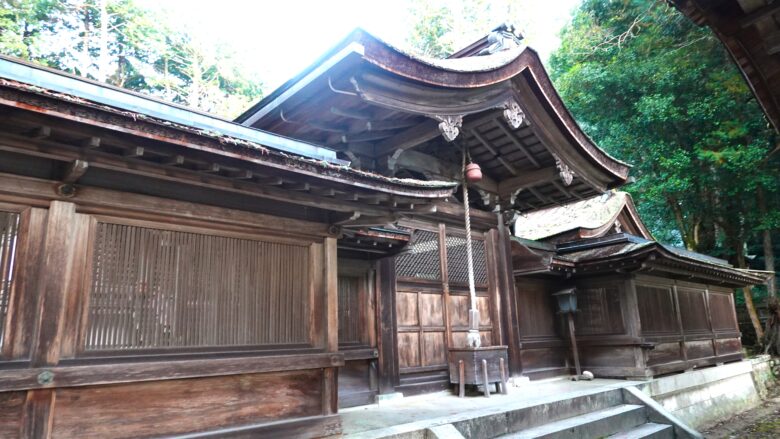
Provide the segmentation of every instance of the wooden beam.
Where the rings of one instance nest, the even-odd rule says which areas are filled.
[[[559,177],[558,170],[554,167],[548,167],[528,172],[516,177],[510,178],[500,182],[498,186],[498,192],[501,197],[504,198],[508,197],[511,193],[518,189],[524,189],[541,184],[541,183],[553,181]]]
[[[776,1],[772,3],[764,6],[763,6],[739,19],[739,25],[741,28],[745,28],[757,23],[765,18],[770,18],[774,15],[780,12],[780,2]]]
[[[62,181],[65,183],[72,184],[76,182],[80,178],[84,175],[88,168],[88,162],[83,160],[73,160],[67,167],[63,175]]]
[[[231,178],[243,180],[250,180],[254,177],[254,173],[250,170],[235,170],[237,171],[232,171],[227,174],[231,177]]]
[[[526,157],[536,168],[540,168],[541,166],[539,162],[534,158],[532,153],[528,150],[519,138],[508,128],[499,120],[496,120],[496,124],[498,127]]]
[[[358,120],[351,123],[349,128],[350,132],[374,131],[391,130],[408,128],[416,125],[420,123],[420,121],[412,118],[408,119],[382,120]]]
[[[82,147],[91,149],[98,148],[101,146],[101,138],[99,137],[92,136],[86,139],[84,139],[81,143]]]
[[[409,150],[401,154],[396,161],[395,167],[420,172],[433,179],[441,179],[449,181],[461,181],[461,170],[459,165],[443,161],[435,157],[417,151]],[[483,175],[483,179],[479,182],[470,184],[479,189],[493,193],[498,193],[498,183],[488,176]]]
[[[395,136],[395,131],[367,131],[358,133],[350,134],[343,133],[329,136],[327,143],[330,144],[345,143],[358,142],[363,142],[386,139]]]
[[[211,164],[207,164],[198,166],[198,171],[208,173],[219,173],[221,169],[219,164],[215,163],[209,163]]]
[[[142,147],[133,147],[126,150],[123,155],[126,157],[140,157],[144,155],[144,148]]]
[[[486,139],[475,129],[470,131],[470,132],[500,163],[508,170],[514,175],[517,175],[518,173],[517,169],[506,160],[501,155],[496,149],[492,147]]]
[[[36,139],[42,139],[47,138],[51,136],[51,127],[47,126],[41,126],[37,128],[36,128],[31,131],[29,135],[33,138]]]
[[[376,144],[375,149],[375,156],[380,157],[392,153],[397,150],[406,150],[428,141],[436,138],[441,135],[439,130],[437,121],[431,119],[399,133]]]
[[[173,166],[180,166],[184,164],[184,157],[181,155],[174,155],[162,162],[164,165]]]
[[[336,115],[343,117],[351,118],[361,120],[371,120],[371,115],[366,112],[362,111],[358,111],[349,109],[344,109],[335,107],[331,107],[330,112]]]

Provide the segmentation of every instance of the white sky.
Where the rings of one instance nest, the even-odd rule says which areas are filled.
[[[244,54],[248,68],[257,73],[267,94],[307,66],[357,26],[391,43],[402,45],[409,28],[407,13],[409,0],[275,0],[271,1],[223,0],[138,0],[147,7],[168,9],[172,16],[206,36],[224,41]],[[580,0],[516,0],[525,16],[519,24],[526,37],[526,42],[537,50],[545,61],[559,43],[557,34],[569,19],[571,10]],[[464,46],[472,41],[462,41]]]

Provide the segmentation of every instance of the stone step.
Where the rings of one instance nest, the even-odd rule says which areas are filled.
[[[532,428],[501,436],[502,438],[521,439],[540,439],[544,438],[571,439],[602,438],[623,431],[632,429],[647,422],[647,416],[644,405],[623,404],[563,419]]]
[[[630,430],[622,432],[610,436],[606,439],[674,439],[675,436],[673,427],[670,425],[649,422],[638,426]]]

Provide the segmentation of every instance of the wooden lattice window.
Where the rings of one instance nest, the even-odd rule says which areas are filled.
[[[96,228],[93,253],[91,286],[84,346],[86,350],[128,350],[201,347],[284,345],[307,343],[309,321],[307,310],[309,275],[308,246],[105,223],[99,223]]]
[[[447,234],[445,241],[447,249],[447,257],[448,279],[450,284],[468,284],[468,270],[466,244],[466,238],[462,236]],[[487,285],[487,270],[484,241],[477,239],[472,239],[472,250],[474,274],[474,280],[476,285]]]
[[[412,278],[434,280],[439,280],[441,277],[439,239],[438,233],[425,230],[414,230],[413,241],[404,252],[396,258],[396,264],[397,276],[401,278]]]
[[[4,330],[14,278],[14,274],[15,258],[20,217],[18,213],[0,211],[0,348],[3,346],[5,337]]]

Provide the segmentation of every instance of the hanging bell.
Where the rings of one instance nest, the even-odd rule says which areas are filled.
[[[482,180],[482,172],[480,166],[476,163],[472,162],[465,166],[465,177],[468,183],[474,183],[478,182]]]

